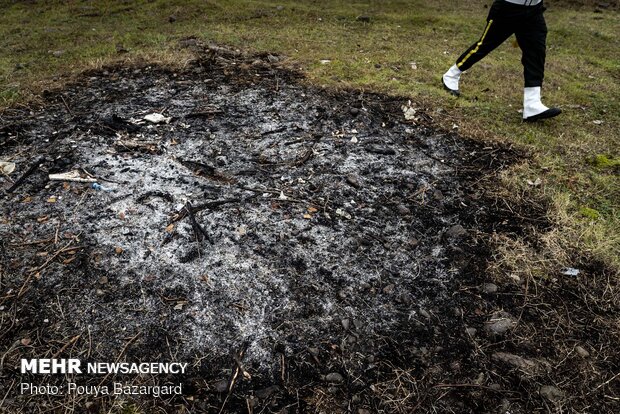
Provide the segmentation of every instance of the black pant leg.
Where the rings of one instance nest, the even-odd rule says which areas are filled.
[[[495,2],[492,6],[487,19],[487,24],[479,41],[470,46],[457,60],[456,64],[459,69],[463,71],[467,70],[504,42],[510,36],[514,33],[514,27],[511,19],[508,19],[503,16],[505,9],[501,2]]]
[[[543,12],[543,7],[541,6],[532,11],[532,13],[516,31],[516,35],[518,43],[522,51],[522,62],[524,69],[524,79],[525,87],[537,87],[542,86],[543,81],[546,55],[546,46],[547,28]]]

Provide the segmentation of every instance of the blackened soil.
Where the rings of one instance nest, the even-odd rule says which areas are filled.
[[[1,211],[0,343],[3,357],[1,407],[9,412],[103,412],[130,403],[149,413],[156,407],[171,413],[182,406],[191,412],[435,412],[533,412],[554,406],[537,392],[541,376],[530,382],[492,353],[510,348],[502,336],[484,329],[506,303],[508,312],[517,313],[510,287],[484,291],[491,233],[517,238],[546,229],[543,209],[509,204],[493,196],[498,172],[521,157],[510,148],[472,141],[426,126],[422,112],[416,121],[403,120],[403,99],[354,91],[334,92],[307,86],[299,74],[272,66],[262,59],[233,56],[221,51],[178,71],[157,67],[117,67],[85,74],[81,80],[61,91],[47,94],[41,106],[2,113],[0,159],[15,161],[18,170],[2,181],[5,191],[38,159],[42,164],[12,192],[4,192]],[[189,361],[189,374],[173,376],[74,376],[76,383],[183,384],[183,397],[69,396],[54,397],[19,395],[19,382],[66,384],[65,376],[32,376],[18,373],[20,358],[69,357],[101,362]],[[95,191],[86,183],[48,181],[48,174],[74,170],[87,171],[110,191]],[[154,124],[142,119],[149,113],[162,113],[170,122]]]

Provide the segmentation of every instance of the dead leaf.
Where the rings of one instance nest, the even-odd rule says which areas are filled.
[[[115,250],[116,254],[120,254],[123,253],[123,249],[120,247],[116,247]]]
[[[42,223],[47,221],[49,217],[49,216],[45,215],[47,216],[41,216],[37,218],[37,222]]]
[[[48,204],[49,203],[56,203],[57,201],[57,200],[56,196],[52,196],[47,199]]]
[[[313,207],[309,207],[308,210],[309,213],[315,213],[319,210]]]
[[[304,214],[303,218],[306,219],[311,219],[312,217],[312,215],[308,214]]]
[[[76,258],[76,256],[72,257],[68,259],[65,259],[62,263],[65,265],[69,264],[75,260]]]
[[[28,196],[21,202],[26,203],[30,203],[32,201],[32,197]]]
[[[168,225],[165,229],[166,232],[171,233],[174,231],[174,224],[169,224],[171,225]]]
[[[29,346],[31,343],[32,342],[30,338],[24,338],[20,340],[21,344],[25,346]]]

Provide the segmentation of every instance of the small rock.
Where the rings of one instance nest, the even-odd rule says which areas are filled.
[[[276,8],[276,10],[281,11],[284,9],[284,6],[280,5],[279,4]]]
[[[358,410],[358,414],[372,414],[370,413],[372,412],[367,409],[363,408],[359,408]]]
[[[509,313],[503,311],[499,311],[494,313],[490,319],[490,320],[485,323],[485,327],[487,331],[493,334],[500,335],[505,333],[515,327],[517,323]]]
[[[216,161],[216,165],[220,166],[224,166],[228,165],[228,160],[226,156],[217,156],[215,160]]]
[[[220,380],[214,384],[215,388],[218,393],[223,393],[227,391],[228,389],[228,381],[226,380]]]
[[[441,201],[445,198],[444,197],[443,193],[439,190],[435,190],[433,194],[433,196],[437,201]]]
[[[274,385],[263,389],[255,391],[255,396],[261,399],[267,399],[275,393],[279,391],[280,387],[276,385]]]
[[[107,276],[103,276],[99,278],[99,283],[102,284],[107,284],[108,282],[108,278]]]
[[[52,54],[55,57],[60,57],[64,55],[65,53],[65,51],[63,50],[55,50],[57,51],[53,51]]]
[[[346,182],[350,185],[355,188],[360,188],[361,186],[358,177],[352,174],[346,176]]]
[[[539,391],[541,395],[547,399],[552,402],[556,402],[560,400],[564,397],[564,392],[556,387],[554,386],[553,386],[546,385],[541,387]]]
[[[451,227],[446,231],[446,235],[451,238],[456,238],[463,237],[467,235],[467,232],[462,225],[458,224]]]
[[[325,381],[332,383],[340,383],[344,381],[344,377],[340,374],[335,372],[331,373],[330,373],[325,376]]]
[[[280,60],[277,56],[270,54],[267,56],[267,60],[271,63],[276,63],[280,61]]]
[[[412,212],[411,211],[409,208],[402,204],[398,204],[396,208],[397,212],[401,215],[408,215]]]
[[[576,352],[584,359],[589,357],[590,355],[590,354],[585,348],[581,346],[577,346],[575,349]]]
[[[359,108],[353,107],[352,106],[349,110],[350,114],[354,116],[358,115],[360,111]]]
[[[472,327],[467,327],[465,331],[469,336],[474,337],[476,335],[477,331],[477,329]]]
[[[319,354],[319,349],[315,347],[310,347],[309,349],[308,347],[308,352],[312,355],[314,356],[318,356]]]
[[[419,240],[415,238],[410,238],[412,239],[409,239],[408,243],[410,247],[417,247],[419,244]]]
[[[501,352],[492,354],[492,359],[506,363],[524,371],[528,373],[532,374],[536,372],[539,366],[537,362],[512,354]]]
[[[486,293],[490,294],[495,293],[498,291],[498,286],[492,283],[485,283],[483,286],[483,292]]]
[[[427,319],[431,319],[431,316],[429,312],[424,309],[420,309],[419,312],[419,314]]]
[[[348,330],[350,326],[350,320],[348,319],[342,319],[341,322],[342,325],[345,330]]]
[[[395,285],[393,284],[389,284],[383,288],[383,292],[386,294],[391,294],[393,293],[395,289]]]

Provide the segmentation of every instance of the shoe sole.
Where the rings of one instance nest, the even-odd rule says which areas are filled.
[[[535,122],[540,120],[552,118],[557,116],[561,114],[563,112],[558,108],[551,108],[539,114],[524,119],[524,122]]]
[[[448,87],[445,83],[442,76],[442,82],[443,88],[447,91],[452,95],[458,97],[460,96],[460,91],[458,90],[454,90]]]

